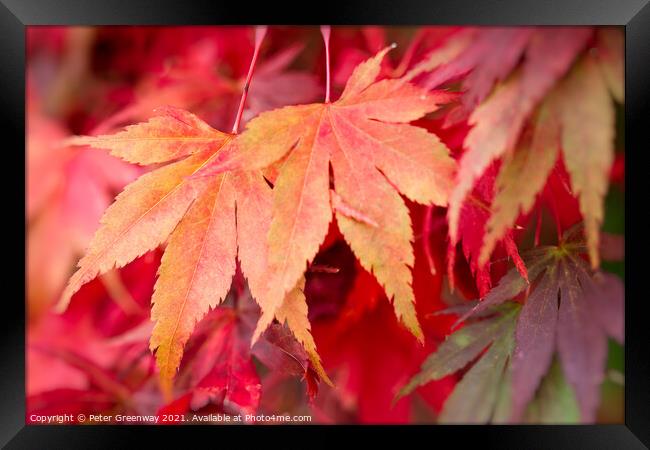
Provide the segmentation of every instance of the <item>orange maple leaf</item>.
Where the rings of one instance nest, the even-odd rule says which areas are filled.
[[[455,171],[455,163],[444,144],[433,134],[407,123],[435,110],[453,96],[443,91],[429,92],[400,79],[385,79],[375,83],[380,71],[380,63],[390,46],[358,66],[351,76],[339,100],[335,102],[292,106],[261,114],[248,124],[237,145],[223,150],[195,176],[211,175],[237,169],[261,169],[279,161],[273,189],[273,212],[268,239],[268,286],[267,301],[255,335],[259,335],[273,319],[287,293],[293,290],[324,239],[333,214],[344,237],[364,267],[375,275],[393,301],[397,317],[421,340],[422,334],[415,312],[410,269],[414,262],[412,246],[413,235],[407,207],[399,194],[420,203],[446,206]],[[330,163],[333,169],[335,195],[330,194]]]
[[[138,164],[170,163],[144,175],[126,187],[107,210],[84,258],[80,261],[78,270],[71,278],[59,304],[59,309],[65,309],[71,297],[82,285],[114,267],[121,267],[147,251],[156,247],[169,239],[160,267],[153,297],[152,319],[156,322],[149,345],[155,350],[163,387],[168,393],[186,343],[197,321],[225,298],[236,270],[237,255],[252,292],[257,299],[263,296],[263,279],[266,251],[258,238],[265,233],[270,222],[271,189],[259,172],[233,172],[202,179],[190,179],[191,175],[210,162],[220,151],[234,144],[236,136],[217,131],[191,113],[179,109],[167,107],[159,110],[159,115],[146,122],[130,126],[114,135],[72,138],[74,144],[108,149],[114,155]]]

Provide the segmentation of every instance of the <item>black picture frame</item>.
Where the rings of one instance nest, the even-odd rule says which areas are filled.
[[[190,443],[207,433],[213,434],[204,442],[223,443],[223,433],[234,434],[235,442],[248,443],[252,434],[259,434],[270,443],[286,443],[288,447],[306,447],[312,441],[333,446],[341,442],[341,433],[354,433],[404,445],[437,445],[441,442],[464,443],[473,442],[482,448],[555,449],[634,449],[650,447],[650,369],[648,320],[642,310],[645,302],[643,280],[647,264],[643,263],[648,224],[643,211],[648,190],[640,156],[648,147],[645,135],[650,117],[650,0],[512,0],[504,1],[452,0],[429,2],[420,0],[301,3],[294,4],[197,1],[191,3],[171,0],[0,0],[0,115],[4,138],[2,178],[4,185],[2,200],[5,230],[2,241],[13,253],[3,253],[5,290],[2,311],[2,370],[0,374],[0,443],[8,448],[118,448],[130,446],[133,432],[146,433],[171,445],[170,437],[191,432]],[[626,33],[625,112],[626,146],[634,151],[627,155],[626,198],[635,208],[626,210],[626,259],[633,262],[626,265],[625,420],[623,425],[549,426],[483,426],[325,427],[312,425],[291,427],[291,439],[278,440],[287,426],[258,427],[238,426],[221,427],[79,426],[25,425],[25,307],[24,302],[25,284],[19,281],[24,273],[25,247],[21,251],[18,236],[25,236],[26,223],[17,218],[25,212],[25,155],[18,150],[25,147],[25,30],[28,25],[128,25],[237,24],[371,24],[436,25],[441,24],[508,25],[624,25]]]

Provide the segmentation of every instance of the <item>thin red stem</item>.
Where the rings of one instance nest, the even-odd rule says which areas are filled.
[[[330,50],[329,43],[330,39],[331,27],[324,25],[320,27],[325,47],[326,55],[326,88],[325,103],[330,103]]]
[[[262,42],[266,34],[267,30],[267,26],[257,26],[255,29],[255,42],[254,51],[249,68],[242,94],[236,118],[232,130],[233,135],[238,133],[238,132],[243,112],[247,96],[249,90],[254,69]]]

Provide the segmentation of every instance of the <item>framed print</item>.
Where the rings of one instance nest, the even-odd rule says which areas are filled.
[[[254,434],[283,443],[322,436],[331,445],[349,433],[389,439],[404,432],[433,443],[442,438],[500,448],[645,448],[650,443],[647,332],[643,311],[645,219],[641,215],[645,191],[639,155],[648,107],[649,7],[646,2],[420,2],[335,4],[301,18],[280,8],[225,7],[209,3],[37,1],[3,0],[0,74],[3,122],[14,142],[6,146],[5,199],[26,221],[7,220],[7,271],[24,269],[24,285],[10,272],[5,307],[2,443],[9,448],[122,447],[133,432],[159,437],[190,433],[227,433],[243,442]]]

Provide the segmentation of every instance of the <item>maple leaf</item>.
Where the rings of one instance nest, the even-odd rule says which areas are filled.
[[[155,350],[163,388],[167,393],[171,393],[171,382],[180,363],[184,346],[193,331],[196,322],[225,298],[235,274],[237,257],[253,295],[266,311],[265,290],[266,243],[258,239],[259,235],[265,235],[270,224],[271,190],[259,172],[233,172],[195,179],[191,177],[223,148],[238,145],[234,136],[217,131],[189,112],[169,107],[159,109],[159,115],[142,124],[133,125],[113,135],[74,138],[74,143],[109,149],[113,155],[143,164],[173,161],[169,164],[144,175],[127,187],[106,212],[102,220],[103,226],[94,237],[87,254],[79,263],[80,268],[72,277],[59,305],[63,310],[72,295],[84,283],[114,266],[120,267],[141,253],[168,241],[158,272],[158,278],[152,298],[152,318],[156,323],[152,333],[150,347]],[[321,366],[308,327],[296,312],[307,312],[287,306],[281,318],[286,318],[294,334],[304,343],[317,372],[322,379],[329,381]]]
[[[293,333],[289,328],[278,323],[273,323],[264,333],[251,349],[252,354],[263,363],[266,367],[270,368],[275,376],[280,377],[284,375],[297,376],[305,379],[308,397],[312,402],[318,392],[318,385],[319,377],[305,348],[295,337]]]
[[[446,148],[434,135],[406,123],[434,110],[450,98],[447,93],[429,93],[402,80],[390,79],[374,82],[379,73],[381,60],[390,48],[386,48],[357,67],[350,78],[339,100],[332,103],[292,106],[262,114],[247,124],[238,148],[223,152],[196,175],[208,175],[241,168],[247,169],[262,168],[282,160],[273,188],[273,214],[269,234],[269,308],[262,313],[261,327],[268,325],[285,295],[293,289],[324,238],[333,214],[343,235],[365,268],[376,276],[392,299],[398,318],[421,340],[422,335],[415,313],[409,266],[413,266],[412,233],[408,211],[399,193],[417,202],[445,205],[451,186],[455,166]],[[333,207],[331,203],[329,164],[333,167],[335,198],[348,207]]]
[[[261,383],[251,357],[249,344],[252,328],[244,308],[250,307],[239,297],[236,307],[219,306],[209,313],[200,323],[187,344],[187,348],[179,369],[177,388],[190,394],[189,407],[193,410],[197,410],[211,403],[221,406],[228,414],[254,414],[257,410],[261,394]]]
[[[533,206],[537,194],[542,190],[558,157],[560,149],[569,175],[574,193],[579,199],[580,209],[585,221],[589,253],[594,269],[599,263],[599,228],[604,215],[603,199],[607,191],[609,175],[614,156],[615,110],[609,92],[616,97],[622,89],[622,79],[619,78],[614,88],[607,87],[614,75],[603,75],[611,72],[616,74],[616,63],[606,64],[601,61],[600,66],[610,68],[603,71],[599,70],[599,61],[594,57],[585,54],[576,64],[565,79],[557,85],[540,107],[533,122],[531,137],[524,134],[520,146],[513,155],[507,156],[497,180],[497,190],[493,206],[493,213],[486,226],[486,236],[480,257],[480,265],[486,262],[495,244],[515,222],[519,214],[529,212]],[[617,49],[622,53],[622,46]]]
[[[506,368],[513,345],[513,331],[519,306],[513,302],[491,311],[490,317],[465,326],[451,335],[422,365],[421,372],[412,378],[407,385],[400,390],[398,397],[407,395],[419,386],[455,373],[460,370],[481,355],[478,361],[465,374],[445,403],[439,417],[439,423],[486,423],[492,418],[494,407],[502,382],[502,376]],[[489,350],[482,352],[489,346]]]
[[[448,214],[450,235],[453,244],[457,242],[460,210],[462,203],[477,179],[488,167],[492,161],[512,149],[515,145],[525,121],[539,102],[559,78],[567,72],[576,55],[585,45],[591,34],[591,29],[549,28],[536,31],[536,38],[532,39],[526,53],[527,57],[522,68],[497,87],[491,96],[470,114],[469,123],[475,125],[467,136],[464,143],[466,150],[460,161],[457,182],[450,197]]]
[[[418,84],[430,89],[462,77],[461,104],[451,109],[445,116],[445,128],[468,118],[473,127],[464,139],[465,151],[460,160],[457,182],[451,195],[448,214],[450,241],[448,262],[452,266],[457,242],[464,240],[463,250],[471,263],[482,291],[489,286],[489,271],[486,266],[491,254],[501,240],[525,276],[525,268],[518,256],[510,233],[521,208],[525,214],[532,207],[534,198],[542,186],[555,160],[556,149],[547,153],[543,147],[549,147],[554,130],[547,115],[556,120],[555,113],[546,114],[533,145],[538,156],[528,158],[526,149],[520,150],[518,158],[512,158],[512,152],[529,117],[553,86],[569,69],[578,54],[585,46],[594,33],[590,28],[507,28],[465,29],[451,36],[442,47],[433,51],[408,73],[406,77],[419,79]],[[472,190],[490,169],[494,161],[502,156],[507,160],[497,182],[497,188],[502,190],[508,176],[516,179],[504,194],[495,196],[494,214],[487,208],[488,216],[477,221],[469,208],[473,201]],[[529,184],[517,171],[523,167],[534,182]],[[468,245],[468,240],[476,241],[478,247]],[[494,92],[488,96],[496,82]]]
[[[526,255],[530,279],[536,281],[523,306],[514,313],[510,337],[499,342],[499,350],[491,351],[502,335],[495,326],[508,314],[480,320],[480,316],[491,313],[511,304],[529,285],[513,268],[488,295],[472,309],[461,316],[459,321],[474,317],[479,320],[458,330],[423,365],[421,370],[402,391],[402,395],[409,393],[417,386],[460,370],[475,358],[492,342],[489,350],[469,371],[458,386],[462,393],[454,392],[444,407],[440,420],[480,422],[507,422],[521,419],[545,376],[550,370],[554,355],[557,350],[564,375],[575,396],[582,422],[593,422],[598,404],[600,384],[603,380],[607,351],[607,335],[622,343],[623,335],[623,285],[617,277],[601,273],[591,274],[587,265],[579,256],[585,249],[584,244],[571,238],[577,231],[569,230],[559,246],[538,247]],[[492,361],[479,365],[491,353]],[[470,382],[462,384],[469,376]],[[473,371],[480,375],[470,376]]]
[[[512,419],[520,417],[526,404],[532,397],[542,377],[550,366],[556,346],[565,376],[575,392],[583,422],[593,422],[598,405],[600,385],[603,381],[607,352],[607,335],[623,342],[623,285],[618,277],[599,274],[592,276],[583,260],[576,257],[576,250],[564,243],[564,247],[549,249],[553,255],[537,287],[526,301],[517,325],[516,337],[517,341],[512,365],[513,401]]]
[[[308,394],[317,389],[318,373],[324,373],[315,350],[315,345],[309,331],[304,300],[298,302],[297,306],[304,305],[304,311],[292,312],[296,305],[289,295],[283,306],[285,314],[278,313],[279,317],[287,316],[287,326],[273,324],[253,346],[249,345],[260,310],[255,304],[248,290],[244,290],[236,283],[228,295],[227,303],[220,305],[206,315],[197,326],[186,346],[175,387],[180,399],[188,395],[187,409],[198,410],[210,404],[217,405],[229,413],[240,414],[254,414],[259,406],[262,385],[253,361],[253,355],[277,374],[298,376],[306,379]],[[302,292],[297,290],[294,296]],[[301,326],[305,327],[300,334]]]
[[[433,70],[420,84],[432,88],[469,72],[463,82],[464,92],[460,106],[447,115],[447,124],[455,123],[469,115],[469,124],[474,126],[465,139],[464,146],[466,150],[459,163],[458,181],[450,197],[449,218],[451,245],[459,241],[462,204],[477,180],[493,161],[505,155],[506,163],[497,183],[500,191],[495,198],[495,212],[487,224],[486,237],[479,259],[479,268],[486,264],[496,244],[514,224],[519,214],[530,210],[557,156],[557,146],[562,146],[564,156],[587,228],[587,239],[593,268],[598,266],[598,229],[602,219],[602,203],[613,156],[614,113],[606,90],[618,101],[622,101],[622,34],[616,29],[564,28],[467,30],[450,39],[448,44],[433,53],[412,70],[414,77],[428,70]],[[536,115],[536,130],[532,139],[524,133],[514,158],[513,152],[530,116],[549,93]],[[595,56],[585,55],[573,64],[578,55],[595,34]],[[438,57],[446,52],[457,53],[456,58],[446,63]],[[529,183],[517,170],[525,170],[533,182]],[[502,55],[506,62],[492,58],[495,52]],[[587,133],[584,123],[588,123],[595,128]],[[492,94],[488,94],[497,80],[497,85]],[[517,65],[520,56],[524,61]]]
[[[144,175],[130,185],[117,197],[116,201],[106,212],[102,220],[102,226],[91,242],[88,253],[80,263],[80,269],[72,278],[60,304],[63,310],[71,296],[83,284],[110,267],[123,265],[134,258],[164,241],[188,208],[195,196],[194,187],[184,179],[212,154],[214,150],[205,150],[186,159],[168,165]],[[90,137],[86,139],[89,145],[112,148],[112,152],[118,156],[131,152],[132,142],[108,137],[101,139]],[[144,161],[164,161],[166,157],[171,158],[180,156],[180,154],[171,155],[164,144],[161,152],[157,146],[146,147]],[[229,141],[227,135],[215,132],[212,136],[216,150]],[[176,139],[178,145],[183,142],[184,134],[157,137],[166,143]],[[153,124],[150,122],[129,128],[131,131],[151,128]],[[166,110],[182,117],[188,114],[175,110]],[[192,152],[192,147],[182,146],[186,155]],[[164,217],[166,206],[170,211],[169,218]],[[140,237],[140,231],[147,231],[145,239]],[[74,141],[79,144],[84,142],[82,137]],[[170,115],[169,121],[177,120],[174,115]]]
[[[213,129],[189,112],[170,107],[159,110],[159,116],[141,124],[133,125],[115,135],[75,138],[74,143],[109,149],[113,155],[143,164],[173,162],[144,175],[126,187],[104,214],[101,227],[93,238],[86,255],[79,263],[79,270],[72,276],[59,304],[59,309],[64,309],[72,295],[83,284],[113,267],[119,267],[170,238],[159,269],[159,275],[153,296],[152,319],[156,321],[151,340],[151,348],[155,349],[164,389],[169,391],[171,380],[180,361],[184,345],[198,320],[227,295],[235,269],[235,262],[238,255],[254,296],[261,298],[261,283],[264,264],[256,237],[269,218],[270,188],[259,173],[247,172],[231,173],[192,181],[188,177],[209,161],[224,146],[231,145],[234,136]]]

